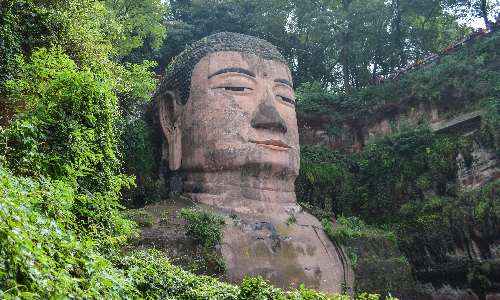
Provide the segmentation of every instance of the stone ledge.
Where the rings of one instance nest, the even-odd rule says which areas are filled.
[[[433,123],[430,125],[432,133],[433,132],[440,132],[444,131],[449,130],[462,125],[465,123],[476,120],[476,119],[480,119],[483,113],[484,112],[480,110],[472,112],[463,114],[454,117],[450,119],[447,119]]]

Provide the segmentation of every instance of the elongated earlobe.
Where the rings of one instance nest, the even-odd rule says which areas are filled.
[[[181,168],[182,148],[182,126],[180,117],[177,114],[177,103],[175,99],[175,95],[168,91],[161,99],[159,104],[160,114],[160,120],[163,131],[169,143],[169,166],[171,170],[177,170]]]

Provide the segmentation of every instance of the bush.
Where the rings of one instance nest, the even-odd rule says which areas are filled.
[[[89,226],[86,233],[79,231],[73,215],[69,209],[77,197],[70,186],[64,182],[41,179],[37,181],[27,178],[15,177],[0,164],[0,297],[8,299],[35,298],[47,299],[60,298],[103,299],[132,299],[136,293],[132,282],[119,270],[112,265],[97,249],[107,244],[108,250],[127,239],[106,234],[106,230],[99,225]]]
[[[149,250],[128,256],[119,258],[115,263],[126,272],[127,276],[134,282],[143,297],[149,299],[210,299],[252,299],[318,299],[349,300],[350,296],[338,295],[327,295],[312,289],[308,290],[302,284],[299,289],[286,292],[281,289],[273,287],[261,278],[245,278],[239,287],[224,283],[207,276],[197,276],[177,266],[171,265],[164,253],[154,250]],[[363,293],[359,299],[378,299],[378,295]]]
[[[216,243],[222,243],[222,236],[223,232],[221,226],[225,225],[225,221],[222,216],[211,212],[204,211],[191,208],[183,208],[179,213],[179,217],[184,218],[190,222],[185,233],[189,235],[195,239],[199,240],[203,243],[205,248],[213,247]]]
[[[106,74],[78,68],[76,63],[58,49],[51,50],[39,49],[26,62],[24,57],[18,55],[17,60],[20,70],[17,78],[5,83],[11,90],[11,101],[22,104],[8,127],[0,131],[0,139],[5,142],[0,146],[6,167],[23,176],[41,176],[66,182],[72,186],[77,193],[72,209],[82,217],[87,216],[103,220],[109,219],[111,210],[118,207],[118,192],[122,186],[127,186],[132,183],[133,178],[119,174],[118,169],[121,163],[117,145],[119,134],[116,125],[119,116],[117,99],[114,93],[115,87]]]
[[[135,182],[136,186],[129,189],[122,189],[123,198],[132,199],[132,205],[126,205],[130,208],[136,208],[161,202],[159,190],[159,181],[158,177],[160,156],[161,152],[152,141],[154,137],[146,122],[139,118],[127,117],[122,120],[120,128],[123,133],[120,138],[120,151],[123,155],[123,169],[127,175],[134,175],[136,178]]]
[[[407,217],[401,215],[401,206],[421,200],[425,191],[434,190],[439,194],[448,195],[456,192],[450,182],[455,180],[457,170],[454,166],[455,156],[458,152],[469,153],[472,145],[471,138],[437,136],[425,126],[405,130],[369,143],[359,155],[310,146],[301,146],[301,172],[296,182],[296,190],[298,201],[345,216],[357,216],[367,223],[375,223],[382,224],[398,221]]]

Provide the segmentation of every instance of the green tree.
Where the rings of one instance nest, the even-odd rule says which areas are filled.
[[[163,23],[169,12],[169,7],[167,3],[160,0],[106,0],[105,6],[109,12],[109,22],[117,29],[113,36],[113,42],[119,50],[120,55],[127,55],[132,49],[140,47],[146,42],[148,47],[154,50],[158,49],[163,44],[163,40],[166,36],[166,30]]]
[[[289,49],[288,39],[284,37],[288,13],[291,8],[287,1],[279,0],[247,0],[239,1],[225,0],[221,1],[209,0],[196,1],[178,0],[170,0],[171,13],[167,15],[164,24],[167,34],[162,46],[156,50],[147,45],[133,50],[126,58],[129,62],[140,63],[143,59],[158,61],[157,73],[162,73],[174,57],[180,53],[185,47],[202,38],[214,33],[226,31],[248,34],[266,39],[276,45],[280,50]]]
[[[117,147],[119,135],[116,125],[119,117],[117,99],[114,92],[115,82],[109,80],[107,74],[80,68],[60,48],[47,51],[44,47],[33,53],[29,60],[19,55],[16,62],[19,67],[18,77],[5,83],[11,92],[9,99],[15,103],[22,103],[17,114],[13,116],[10,125],[1,132],[3,158],[7,167],[23,176],[44,177],[69,183],[78,193],[73,209],[81,215],[103,218],[117,205],[120,187],[131,184],[131,179],[119,174],[118,169],[122,163]]]
[[[449,0],[450,5],[455,8],[455,12],[466,18],[472,19],[476,17],[484,19],[485,28],[489,27],[487,26],[488,22],[490,21],[488,17],[500,13],[500,0]]]

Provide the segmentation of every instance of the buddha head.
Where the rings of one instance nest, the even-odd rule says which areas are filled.
[[[299,171],[299,144],[293,85],[290,70],[285,59],[270,43],[258,38],[240,34],[224,32],[208,36],[189,47],[172,61],[168,69],[163,83],[158,93],[160,121],[169,146],[169,165],[171,170],[182,170],[184,174],[184,194],[196,200],[209,205],[240,211],[257,203],[295,203],[294,183]]]

